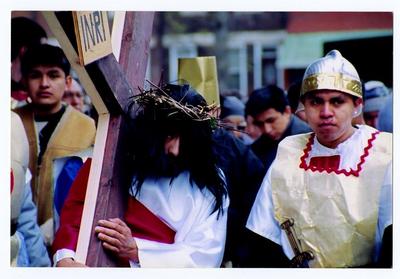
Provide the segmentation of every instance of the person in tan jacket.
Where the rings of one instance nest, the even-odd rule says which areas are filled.
[[[31,100],[29,104],[15,110],[22,120],[28,138],[30,158],[29,167],[32,173],[32,188],[33,198],[38,210],[38,223],[45,239],[46,245],[51,245],[54,234],[54,222],[53,218],[54,204],[53,200],[54,194],[58,189],[54,189],[53,172],[53,160],[59,157],[66,156],[90,147],[94,144],[96,130],[94,120],[61,101],[66,87],[71,83],[70,66],[61,48],[45,44],[28,49],[22,59],[21,66],[22,79]]]

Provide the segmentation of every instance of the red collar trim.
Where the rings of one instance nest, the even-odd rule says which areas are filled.
[[[315,133],[311,134],[302,155],[301,160],[299,167],[305,170],[310,170],[314,172],[317,171],[321,173],[325,171],[328,173],[344,174],[344,175],[348,176],[352,175],[358,177],[362,169],[363,164],[365,163],[365,158],[369,155],[369,151],[373,146],[372,142],[376,139],[376,136],[381,132],[377,131],[372,133],[367,145],[364,149],[364,153],[360,156],[360,160],[357,165],[357,169],[348,171],[344,169],[339,169],[319,167],[307,165],[306,160],[308,157],[311,150],[312,144],[314,143]]]

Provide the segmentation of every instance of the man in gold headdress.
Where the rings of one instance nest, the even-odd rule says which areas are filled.
[[[333,50],[323,57],[310,64],[304,74],[300,97],[309,124],[314,132],[288,137],[280,143],[276,158],[268,172],[258,193],[247,222],[247,228],[281,245],[287,257],[291,259],[294,266],[327,267],[345,267],[368,266],[378,263],[389,254],[389,258],[383,266],[391,266],[391,246],[387,254],[386,246],[391,237],[392,211],[392,176],[391,172],[392,158],[392,135],[364,125],[352,126],[352,119],[362,112],[362,96],[360,79],[354,66],[337,51]]]

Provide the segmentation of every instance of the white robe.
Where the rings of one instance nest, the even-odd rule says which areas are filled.
[[[176,231],[175,240],[173,244],[166,244],[135,237],[138,248],[138,252],[140,267],[219,267],[223,258],[226,234],[227,213],[229,202],[228,198],[225,199],[223,205],[223,215],[218,215],[218,211],[211,213],[214,207],[214,196],[206,189],[201,190],[195,185],[191,185],[189,181],[189,172],[184,172],[172,180],[170,178],[150,179],[146,179],[142,185],[140,194],[135,198]],[[66,249],[62,249],[57,251],[54,257],[55,262],[67,257],[74,257],[74,251]],[[134,262],[130,262],[132,267],[139,267]],[[134,188],[132,184],[130,194],[135,193]]]
[[[294,254],[285,233],[281,228],[274,215],[274,206],[272,198],[271,183],[271,167],[267,173],[263,181],[256,198],[247,221],[246,227],[252,231],[282,246],[285,255],[290,259],[294,257]],[[307,163],[308,163],[310,158],[320,156],[327,156],[340,155],[341,158],[339,168],[348,170],[353,169],[357,169],[357,165],[360,160],[360,155],[363,154],[366,143],[370,135],[365,126],[361,125],[350,138],[333,149],[321,145],[316,138],[312,146]],[[384,182],[381,188],[378,216],[378,220],[375,239],[374,259],[376,260],[379,255],[384,229],[392,223],[392,164],[389,164],[385,175]]]

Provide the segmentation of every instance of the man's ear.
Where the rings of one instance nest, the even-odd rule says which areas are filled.
[[[354,117],[352,118],[359,116],[362,112],[363,106],[363,102],[362,98],[358,98],[354,100],[354,104],[355,108],[352,116]]]
[[[354,103],[355,103],[355,107],[358,107],[361,103],[362,105],[363,101],[362,98],[357,98]]]
[[[66,89],[69,89],[70,88],[72,83],[72,79],[71,75],[67,75],[65,79],[66,81]]]

